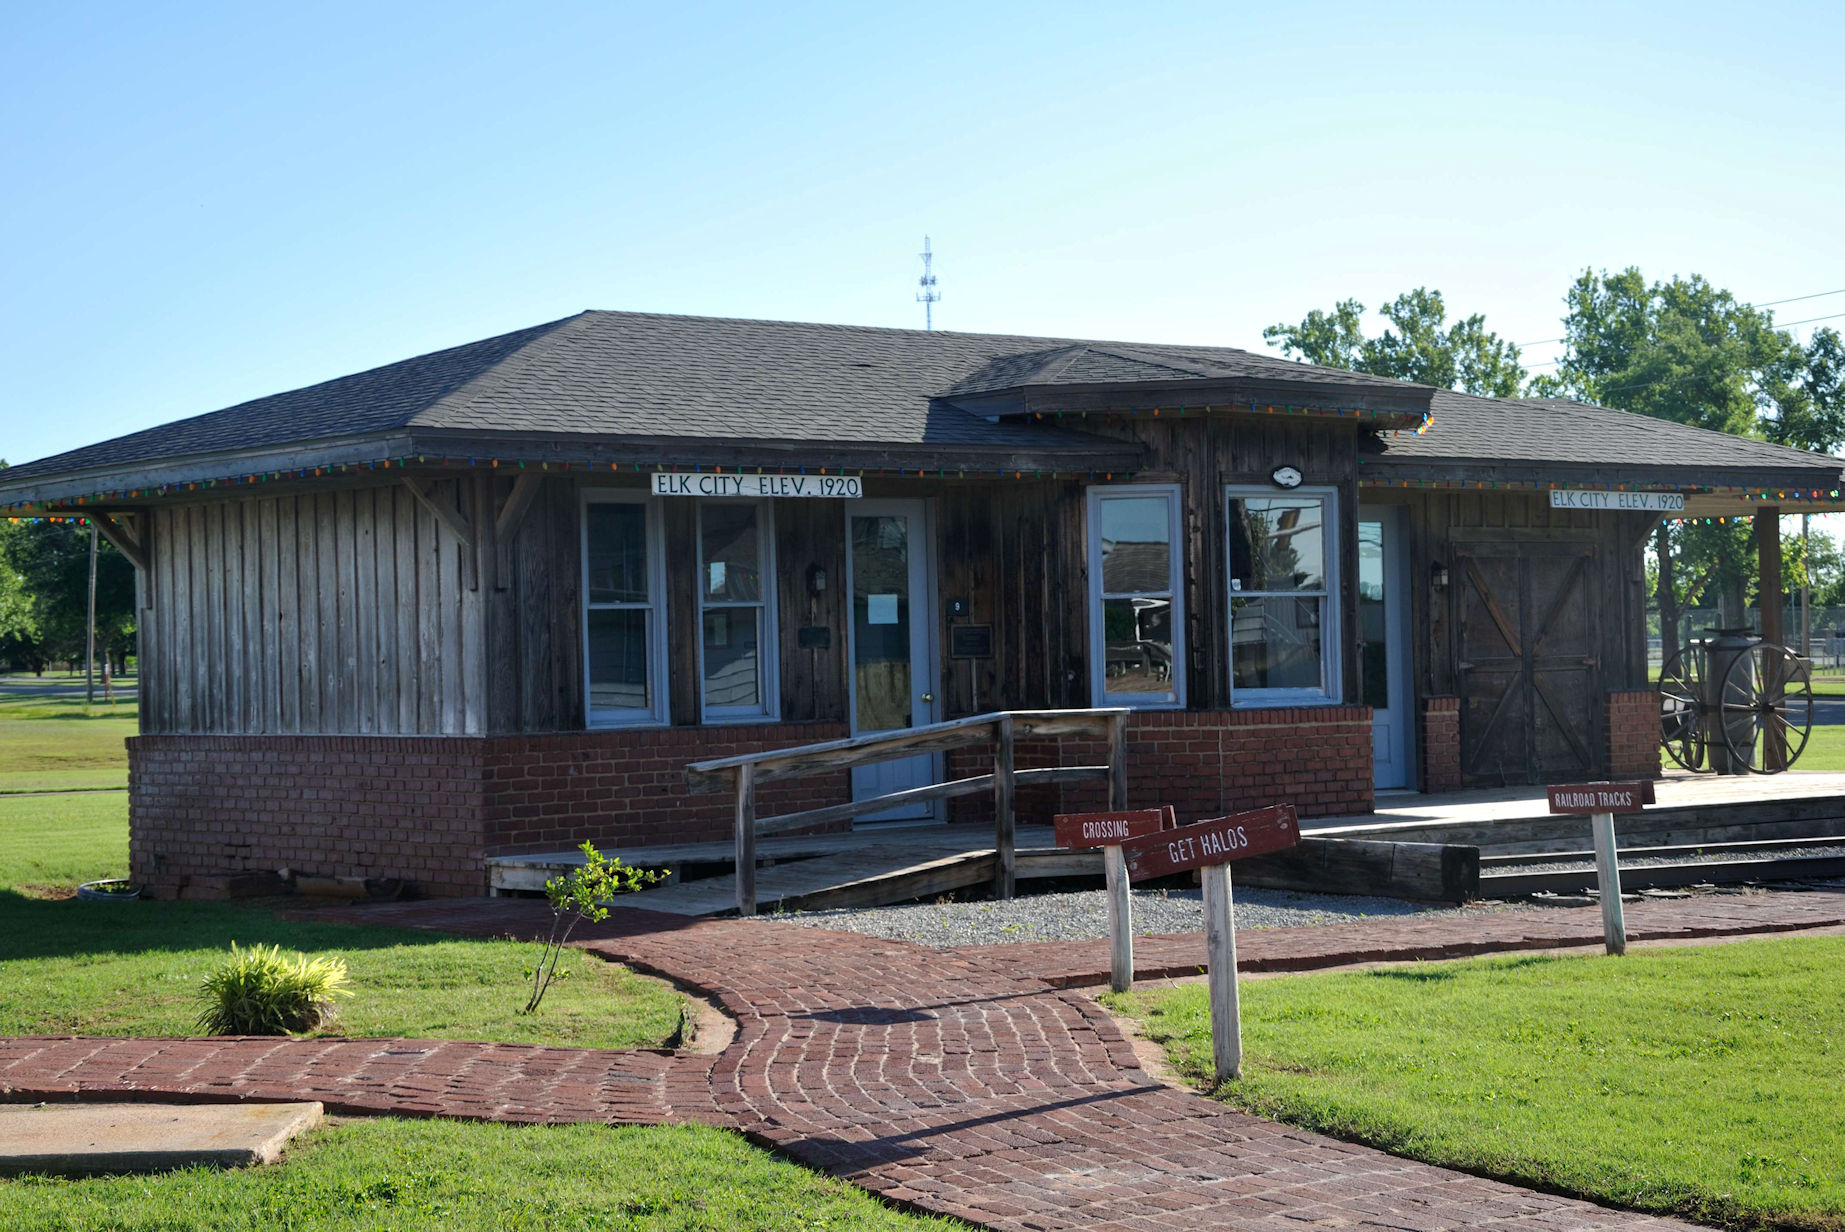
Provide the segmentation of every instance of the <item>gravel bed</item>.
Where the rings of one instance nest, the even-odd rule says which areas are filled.
[[[941,902],[860,909],[772,912],[754,918],[821,928],[851,931],[887,939],[912,941],[936,947],[1097,939],[1107,936],[1106,892],[1099,890],[1029,895],[1006,901]],[[1375,917],[1478,914],[1510,909],[1508,904],[1490,903],[1451,908],[1378,897],[1359,897],[1237,887],[1234,891],[1236,925],[1242,929],[1334,924]],[[1133,891],[1134,932],[1139,936],[1200,931],[1203,925],[1199,890]]]

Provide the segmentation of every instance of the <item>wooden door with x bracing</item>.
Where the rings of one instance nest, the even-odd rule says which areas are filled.
[[[1456,550],[1457,673],[1460,697],[1460,735],[1463,781],[1471,786],[1568,781],[1594,777],[1602,771],[1600,622],[1595,543],[1585,541],[1524,541],[1502,544],[1472,543]]]

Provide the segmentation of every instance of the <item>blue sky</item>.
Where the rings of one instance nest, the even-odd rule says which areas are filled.
[[[1428,284],[1518,343],[1555,338],[1564,288],[1581,268],[1638,265],[1653,276],[1696,271],[1754,301],[1845,289],[1842,217],[1845,5],[1261,5],[471,5],[21,5],[0,31],[0,455],[17,461],[592,307],[915,326],[921,236],[934,236],[945,328],[1263,347],[1261,327],[1353,295],[1373,307],[1402,289]],[[1844,295],[1784,307],[1783,321],[1845,311]]]

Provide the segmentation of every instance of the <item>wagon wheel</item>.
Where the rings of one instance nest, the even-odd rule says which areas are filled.
[[[1812,694],[1808,666],[1784,646],[1761,642],[1738,656],[1726,672],[1720,694],[1720,714],[1712,717],[1734,765],[1745,766],[1752,773],[1776,773],[1793,765],[1804,750],[1812,723]]]
[[[1696,772],[1709,772],[1706,754],[1709,732],[1705,720],[1704,685],[1705,656],[1699,647],[1689,646],[1675,652],[1662,668],[1659,681],[1661,712],[1661,742],[1666,753],[1682,768]]]

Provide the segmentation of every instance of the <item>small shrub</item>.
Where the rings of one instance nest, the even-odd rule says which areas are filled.
[[[205,978],[199,993],[206,1003],[197,1020],[203,1033],[214,1035],[273,1035],[313,1030],[330,1020],[336,1012],[335,998],[350,996],[345,962],[337,958],[284,955],[279,947],[260,945],[241,950],[233,941],[230,958]]]
[[[535,1014],[552,980],[557,977],[557,964],[569,936],[579,920],[597,923],[607,919],[609,912],[603,903],[616,895],[641,889],[664,877],[663,873],[626,866],[618,857],[604,856],[588,840],[579,845],[587,861],[566,875],[547,879],[546,892],[554,917],[552,928],[542,947],[539,962],[533,970],[533,988],[522,1013]]]

